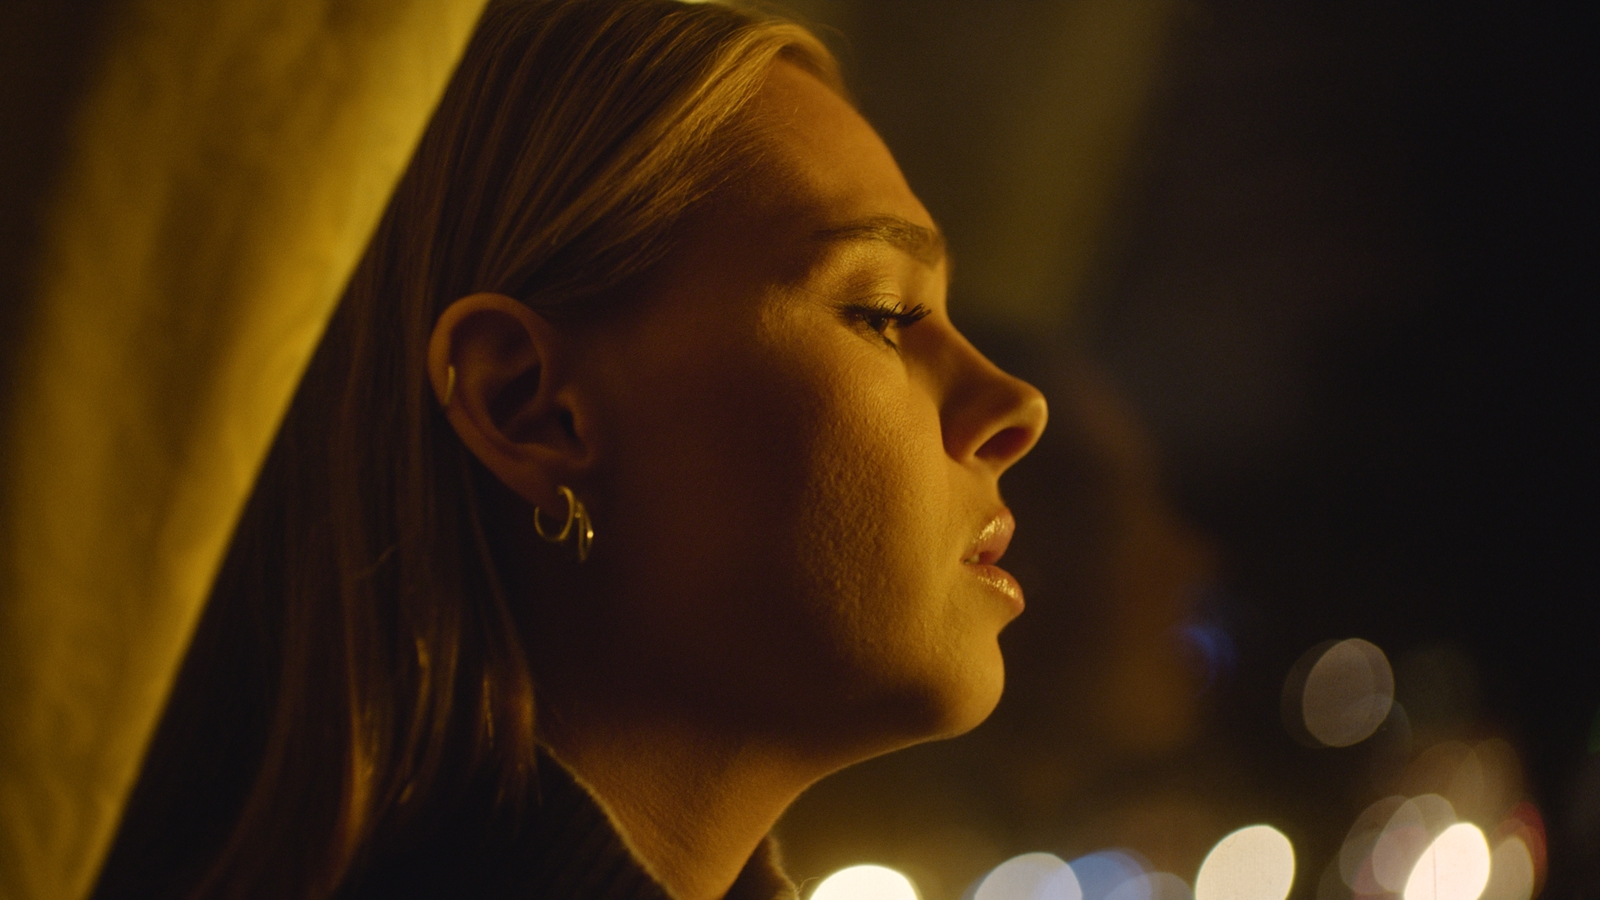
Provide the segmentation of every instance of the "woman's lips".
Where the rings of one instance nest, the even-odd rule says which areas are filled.
[[[1025,602],[1020,585],[1008,571],[993,565],[981,564],[968,564],[981,581],[1006,597],[1011,603],[1016,613],[1020,614],[1025,606]]]
[[[1001,508],[980,530],[967,556],[963,561],[969,564],[990,565],[997,562],[1004,555],[1016,528],[1014,517],[1008,509]]]
[[[1018,614],[1022,611],[1024,604],[1023,594],[1019,583],[1009,572],[995,565],[1004,554],[1015,531],[1015,519],[1009,510],[1003,508],[980,529],[976,540],[963,562],[983,582],[1009,599]]]

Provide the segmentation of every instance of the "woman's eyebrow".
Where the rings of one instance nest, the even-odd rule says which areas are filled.
[[[948,252],[945,239],[939,231],[922,226],[900,217],[891,215],[881,215],[861,218],[813,232],[814,240],[825,243],[871,241],[886,243],[934,269],[942,262],[948,262]]]

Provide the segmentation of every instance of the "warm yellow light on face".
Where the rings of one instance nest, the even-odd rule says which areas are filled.
[[[918,892],[907,877],[890,868],[874,865],[857,865],[840,870],[822,881],[811,895],[811,900],[919,900]]]
[[[1447,829],[1436,838],[1418,860],[1407,881],[1403,895],[1404,900],[1478,900],[1489,881],[1491,858],[1487,843],[1481,830],[1469,823],[1459,823]]]
[[[1284,900],[1288,894],[1295,875],[1295,857],[1291,842],[1281,832],[1269,825],[1254,825],[1233,832],[1217,843],[1204,860],[1197,875],[1194,892],[1195,900]]]
[[[979,884],[973,895],[973,900],[1082,900],[1083,891],[1073,869],[1057,856],[1047,853],[1028,853],[1010,859],[993,869]]]

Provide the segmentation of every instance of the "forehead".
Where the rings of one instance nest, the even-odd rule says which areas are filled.
[[[711,295],[746,296],[761,285],[800,282],[836,250],[851,246],[893,249],[933,271],[944,262],[944,243],[927,212],[910,189],[884,142],[854,108],[819,80],[794,64],[781,61],[774,64],[764,85],[743,113],[741,148],[735,155],[740,169],[678,227],[675,248],[653,278],[656,288],[703,297]]]
[[[943,243],[929,214],[911,190],[888,148],[862,116],[849,104],[820,81],[792,63],[778,61],[746,113],[759,154],[738,195],[748,214],[765,226],[824,242],[855,239],[884,241],[932,265],[944,255]]]

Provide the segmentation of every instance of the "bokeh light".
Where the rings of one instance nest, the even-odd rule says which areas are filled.
[[[1180,629],[1180,635],[1184,642],[1193,652],[1202,674],[1201,692],[1211,689],[1221,681],[1232,675],[1237,666],[1237,650],[1233,639],[1219,623],[1195,619],[1184,624]]]
[[[1295,875],[1295,857],[1292,844],[1282,832],[1269,825],[1254,825],[1232,832],[1217,843],[1203,861],[1196,878],[1194,893],[1196,900],[1284,900],[1289,892]]]
[[[1444,830],[1428,847],[1418,860],[1408,878],[1403,893],[1404,900],[1479,900],[1489,880],[1491,861],[1490,851],[1482,831],[1472,823],[1458,823]]]
[[[1324,868],[1314,891],[1305,891],[1303,895],[1311,900],[1351,900],[1355,895],[1351,888],[1346,884],[1341,872],[1340,857],[1334,856]]]
[[[1454,812],[1447,800],[1436,794],[1427,794],[1405,801],[1393,814],[1373,847],[1371,854],[1371,871],[1377,883],[1385,890],[1399,892],[1405,889],[1418,862],[1434,842],[1436,837],[1455,824]]]
[[[904,875],[892,869],[876,865],[856,865],[838,871],[823,880],[810,895],[811,900],[919,900],[919,894],[910,880]]]
[[[1394,700],[1394,677],[1388,659],[1380,648],[1365,640],[1353,638],[1313,648],[1291,672],[1285,687],[1286,715],[1293,717],[1297,709],[1299,722],[1315,742],[1332,747],[1348,747],[1369,738],[1386,719]]]
[[[1138,859],[1127,853],[1116,850],[1104,850],[1078,858],[1069,863],[1079,883],[1084,900],[1109,900],[1124,886],[1146,874],[1147,868]],[[1137,890],[1138,885],[1132,885],[1131,889]],[[1115,900],[1125,900],[1119,896]]]
[[[1530,857],[1533,873],[1532,894],[1538,895],[1547,872],[1548,858],[1547,838],[1543,818],[1537,808],[1531,802],[1523,801],[1515,806],[1496,830],[1496,842],[1515,836],[1523,845]]]
[[[1367,807],[1357,818],[1349,831],[1340,851],[1338,862],[1341,879],[1346,886],[1357,893],[1374,894],[1384,890],[1377,882],[1371,866],[1371,854],[1377,843],[1384,835],[1386,827],[1395,814],[1408,801],[1402,796],[1390,796],[1379,800]]]
[[[972,894],[973,900],[1082,900],[1083,892],[1073,869],[1057,856],[1047,853],[1028,853],[1010,859],[995,868],[981,880]]]
[[[1490,856],[1491,862],[1488,882],[1482,894],[1482,900],[1529,900],[1533,895],[1536,877],[1533,858],[1526,844],[1519,836],[1514,835],[1503,840],[1495,847]]]
[[[1498,822],[1525,793],[1521,763],[1516,753],[1506,741],[1496,737],[1473,744],[1453,740],[1441,742],[1427,749],[1408,765],[1400,781],[1399,789],[1413,795],[1436,793],[1446,798],[1452,805],[1458,818],[1488,825]]]
[[[1105,900],[1194,900],[1194,895],[1182,879],[1170,873],[1162,872],[1152,872],[1138,875],[1125,881],[1109,894]]]
[[[1049,876],[1039,887],[1035,894],[1038,900],[1079,900],[1083,897],[1081,886],[1075,871],[1069,866],[1065,866]]]

